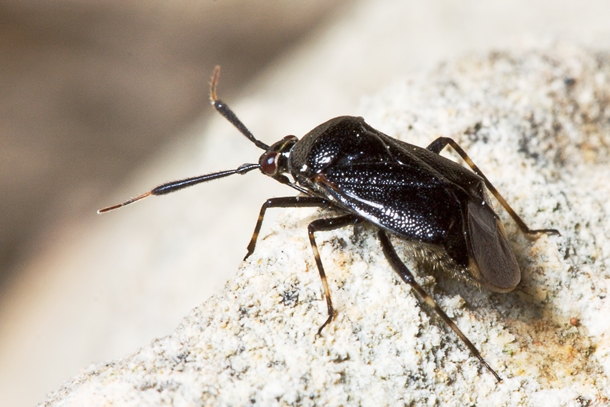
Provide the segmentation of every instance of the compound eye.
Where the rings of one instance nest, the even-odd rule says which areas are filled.
[[[276,152],[269,152],[261,157],[260,164],[262,172],[268,175],[275,175],[278,169],[277,164],[277,160],[276,160],[278,153]]]

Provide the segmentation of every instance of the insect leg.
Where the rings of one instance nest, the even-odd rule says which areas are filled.
[[[247,253],[244,259],[246,259],[254,252],[258,237],[261,228],[265,213],[268,208],[286,208],[309,207],[318,207],[327,205],[328,201],[321,198],[313,197],[294,196],[290,197],[286,197],[270,198],[262,205],[256,225],[252,236],[247,248]]]
[[[560,235],[559,231],[555,229],[530,229],[516,212],[511,207],[498,191],[482,172],[474,163],[465,151],[453,139],[446,137],[439,137],[428,146],[427,149],[437,154],[448,144],[460,155],[476,174],[482,178],[487,188],[507,211],[523,233],[530,235],[542,233]]]
[[[481,355],[479,351],[458,327],[438,305],[431,296],[427,294],[419,284],[415,280],[413,275],[397,254],[393,246],[384,231],[380,229],[378,235],[384,254],[391,265],[405,283],[407,283],[412,288],[422,301],[435,311],[438,316],[449,326],[468,348],[473,355],[491,372],[498,382],[502,380],[498,374],[494,371]]]
[[[358,222],[359,218],[354,215],[345,215],[340,217],[325,219],[319,219],[312,222],[308,225],[308,233],[314,256],[322,282],[327,305],[328,317],[319,329],[317,333],[319,336],[323,328],[331,322],[335,315],[335,312],[333,307],[329,288],[326,276],[314,236],[314,233],[320,231],[328,231],[343,227]]]

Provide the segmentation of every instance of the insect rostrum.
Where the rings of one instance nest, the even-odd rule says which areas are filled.
[[[440,137],[424,149],[392,138],[372,128],[360,117],[343,116],[334,118],[316,127],[300,139],[290,135],[269,146],[255,138],[225,103],[218,99],[216,92],[220,68],[216,67],[211,81],[210,98],[215,109],[264,152],[256,164],[244,164],[235,169],[169,182],[125,202],[99,210],[99,214],[110,211],[150,196],[167,194],[190,186],[235,174],[243,174],[258,169],[264,174],[298,191],[301,195],[268,199],[262,206],[245,258],[253,253],[267,208],[332,207],[342,216],[313,220],[308,227],[308,235],[321,279],[329,315],[318,331],[318,335],[335,315],[328,284],[315,239],[315,232],[332,230],[361,222],[368,222],[376,227],[381,248],[390,264],[404,282],[410,285],[420,299],[435,311],[497,380],[502,379],[487,363],[473,344],[415,280],[412,274],[398,256],[387,234],[393,234],[411,243],[439,253],[446,259],[442,266],[451,268],[475,283],[496,292],[509,292],[517,286],[521,277],[520,269],[510,247],[502,224],[489,201],[486,190],[490,192],[508,212],[524,234],[535,235],[540,233],[559,234],[555,229],[530,229],[512,209],[460,146],[450,138]],[[465,160],[471,170],[439,155],[448,144]]]

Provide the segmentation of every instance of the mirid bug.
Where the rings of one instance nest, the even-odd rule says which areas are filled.
[[[300,139],[290,135],[269,146],[254,137],[228,106],[216,96],[220,68],[216,67],[211,80],[210,99],[214,108],[254,144],[264,151],[256,164],[244,164],[235,169],[169,182],[122,203],[101,209],[97,213],[105,213],[153,195],[163,195],[197,184],[258,169],[264,174],[298,191],[301,195],[268,199],[262,206],[245,258],[254,252],[266,210],[270,208],[329,207],[343,214],[333,218],[323,218],[312,221],[308,227],[308,235],[322,283],[328,315],[318,332],[331,322],[335,313],[327,280],[315,239],[315,232],[332,230],[361,222],[367,222],[375,226],[382,250],[393,269],[415,292],[455,333],[481,363],[501,382],[500,377],[485,360],[475,346],[415,280],[411,272],[398,256],[387,234],[398,236],[411,243],[418,253],[430,253],[434,261],[458,275],[495,292],[510,292],[520,283],[521,273],[515,257],[509,246],[503,225],[490,203],[486,190],[492,193],[526,235],[536,235],[540,233],[559,234],[555,229],[530,229],[509,205],[461,147],[452,138],[440,137],[424,149],[392,138],[372,128],[360,117],[343,116],[334,118],[316,127]],[[464,160],[472,171],[438,154],[447,146],[451,146]]]

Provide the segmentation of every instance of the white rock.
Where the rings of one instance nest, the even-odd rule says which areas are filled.
[[[318,241],[338,316],[318,338],[315,333],[327,316],[320,281],[307,240],[306,223],[323,215],[313,210],[282,210],[278,222],[265,222],[256,250],[222,291],[192,311],[173,334],[149,344],[129,357],[91,367],[50,395],[44,405],[71,406],[108,404],[127,405],[438,405],[504,405],[569,406],[608,400],[610,365],[610,305],[608,301],[609,205],[610,87],[610,55],[559,45],[549,49],[514,52],[497,52],[455,60],[426,75],[400,80],[365,102],[365,120],[381,131],[411,143],[424,146],[440,135],[455,138],[531,228],[555,227],[563,236],[544,236],[530,242],[500,207],[499,211],[522,269],[523,281],[513,293],[499,294],[484,291],[441,273],[432,273],[405,259],[420,280],[505,380],[498,384],[448,328],[419,306],[411,290],[399,281],[382,254],[372,228],[366,227],[354,236],[352,227],[318,234]],[[570,325],[570,318],[578,318],[577,326]]]

